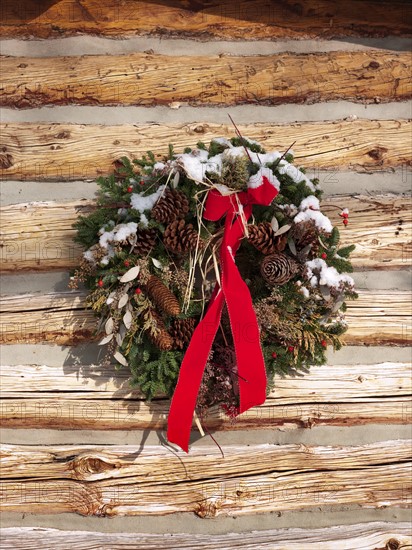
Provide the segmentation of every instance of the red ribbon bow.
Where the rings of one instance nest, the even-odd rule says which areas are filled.
[[[181,366],[178,382],[173,396],[169,413],[167,438],[187,452],[197,397],[204,370],[220,322],[223,306],[226,301],[232,331],[237,363],[239,382],[240,405],[238,414],[263,403],[266,398],[266,372],[260,343],[259,330],[249,291],[236,266],[234,258],[244,234],[244,220],[248,220],[252,212],[253,204],[269,205],[279,192],[264,175],[261,185],[236,194],[224,195],[215,190],[209,191],[205,207],[204,218],[211,221],[216,221],[226,214],[224,234],[220,251],[221,271],[221,286],[217,282],[206,313],[194,332]]]

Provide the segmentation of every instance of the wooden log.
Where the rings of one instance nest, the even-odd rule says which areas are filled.
[[[355,504],[364,508],[409,507],[411,440],[393,440],[355,446],[256,445],[252,447],[237,445],[224,446],[224,459],[216,446],[192,448],[189,454],[159,446],[58,446],[28,446],[2,445],[2,498],[0,510],[7,511],[56,514],[70,512],[86,515],[111,516],[156,514],[163,515],[181,512],[193,512],[202,517],[302,509],[322,505],[332,506]]]
[[[30,108],[48,105],[142,105],[146,106],[167,105],[176,102],[192,105],[226,105],[249,104],[277,105],[288,103],[314,103],[322,101],[342,100],[370,103],[378,98],[382,102],[406,100],[412,96],[412,82],[409,53],[392,53],[374,51],[360,52],[338,52],[306,54],[286,53],[262,56],[175,56],[171,64],[171,56],[140,53],[114,56],[102,55],[44,58],[22,57],[0,57],[4,75],[0,88],[0,105],[15,108]]]
[[[9,123],[1,126],[1,145],[0,164],[3,179],[70,180],[93,178],[111,171],[113,161],[122,156],[136,157],[152,149],[160,160],[167,153],[168,145],[172,141],[178,153],[186,146],[195,146],[199,140],[206,142],[217,136],[233,136],[235,131],[231,125],[206,123],[157,125],[89,125],[22,123]],[[402,167],[406,170],[412,163],[410,137],[412,122],[405,120],[355,120],[353,121],[311,122],[275,125],[262,124],[238,125],[242,134],[259,141],[268,149],[279,149],[283,151],[296,140],[294,148],[296,161],[309,168],[338,170],[349,169],[363,172]]]
[[[187,534],[111,533],[88,531],[73,531],[34,527],[10,527],[2,529],[2,550],[43,550],[47,548],[62,550],[67,549],[67,541],[70,540],[76,550],[129,550],[137,546],[140,550],[156,550],[160,548],[168,550],[180,550],[185,547],[195,550],[219,550],[223,548],[229,550],[239,548],[239,540],[242,540],[242,547],[255,550],[302,550],[304,544],[305,550],[347,550],[348,548],[360,550],[373,550],[395,548],[405,548],[411,545],[412,541],[410,525],[406,522],[389,523],[385,522],[372,522],[360,524],[311,529],[296,528],[258,531],[252,533],[204,534]]]
[[[286,39],[327,38],[353,36],[380,37],[388,35],[410,36],[410,16],[407,4],[403,0],[365,1],[360,3],[355,0],[344,2],[323,0],[293,1],[289,0],[279,3],[269,3],[264,0],[249,0],[241,2],[230,0],[204,2],[192,0],[184,3],[156,2],[148,3],[143,1],[125,0],[120,3],[115,0],[83,0],[81,4],[73,0],[65,0],[40,4],[34,0],[4,0],[0,32],[2,37],[43,38],[87,34],[122,37],[128,35],[149,35],[194,38],[202,40],[215,39],[269,40]]]
[[[84,310],[84,294],[77,291],[68,291],[44,294],[26,294],[3,296],[0,301],[1,320],[0,329],[0,342],[9,344],[22,343],[51,342],[62,345],[72,344],[91,339],[96,330],[97,322],[91,310]],[[359,299],[348,303],[348,309],[346,316],[349,325],[349,329],[344,338],[347,344],[364,345],[409,345],[411,333],[410,317],[411,293],[406,291],[370,291],[362,290]]]
[[[61,270],[77,266],[82,252],[81,247],[73,242],[74,231],[72,225],[80,215],[85,215],[94,209],[94,201],[81,201],[61,202],[25,203],[12,205],[0,208],[0,214],[3,224],[0,240],[0,270],[4,272],[28,271]],[[341,223],[337,206],[346,207],[350,209],[350,223],[346,228],[342,226],[341,235],[341,245],[356,244],[356,249],[351,257],[354,267],[358,269],[390,269],[407,267],[412,257],[412,219],[411,198],[393,195],[373,196],[358,195],[354,196],[339,195],[329,197],[322,201],[322,208],[337,226]]]
[[[113,366],[66,365],[62,367],[39,365],[23,365],[11,366],[3,365],[0,378],[1,396],[1,423],[4,428],[103,429],[165,429],[170,404],[168,400],[159,398],[150,403],[144,402],[141,393],[129,387],[127,368],[119,371]],[[312,367],[309,374],[302,377],[276,378],[275,389],[271,392],[263,405],[252,409],[231,420],[216,407],[202,421],[209,430],[261,429],[279,427],[290,429],[323,425],[348,426],[371,424],[406,424],[412,420],[410,363],[382,363],[373,365],[341,365]]]

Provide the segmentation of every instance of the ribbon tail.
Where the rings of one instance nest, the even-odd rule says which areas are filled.
[[[267,379],[263,355],[260,343],[259,329],[249,290],[239,272],[231,253],[227,248],[222,255],[222,287],[228,310],[231,325],[238,368],[240,401],[239,413],[244,412],[250,408],[265,403]]]
[[[168,420],[167,440],[180,446],[187,453],[194,414],[198,394],[204,370],[216,333],[219,327],[224,300],[223,294],[220,290],[208,308],[204,317],[195,330],[181,366],[177,385],[171,403]]]

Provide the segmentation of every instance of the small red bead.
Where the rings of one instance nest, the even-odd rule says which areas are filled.
[[[124,266],[127,267],[129,267],[130,263],[128,260],[125,260],[124,262]]]
[[[321,258],[325,260],[327,258],[327,254],[325,252],[321,254]]]
[[[321,343],[322,347],[326,348],[327,346],[327,342],[324,340],[322,340]]]
[[[292,346],[288,346],[288,352],[293,352],[294,351],[294,347]]]
[[[98,283],[97,283],[99,287],[103,287],[104,285],[104,283],[102,279],[99,279]]]
[[[138,295],[141,294],[142,290],[140,288],[136,288],[135,293],[136,294]]]
[[[133,187],[132,186],[128,186],[127,191],[129,193],[131,193],[133,191]]]
[[[278,353],[274,352],[271,354],[273,359],[276,359],[277,358],[277,354]]]
[[[343,223],[346,227],[348,224],[349,223],[347,218],[345,218],[343,219]]]

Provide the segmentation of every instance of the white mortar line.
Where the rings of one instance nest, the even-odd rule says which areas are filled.
[[[0,285],[0,292],[2,296],[8,295],[9,296],[27,292],[34,293],[40,293],[68,291],[69,274],[69,270],[65,271],[52,271],[38,272],[2,274]],[[395,270],[376,270],[356,271],[351,275],[355,281],[356,287],[359,290],[363,289],[372,290],[401,290],[406,291],[410,290],[411,282],[411,264],[406,262],[403,269],[399,268]]]
[[[392,507],[385,509],[361,509],[356,505],[342,505],[333,507],[326,506],[311,508],[301,511],[283,511],[279,513],[261,513],[248,516],[217,517],[212,520],[201,519],[192,513],[177,513],[165,516],[155,516],[151,515],[107,518],[95,517],[84,517],[77,514],[64,513],[56,515],[50,514],[23,514],[19,512],[2,512],[2,528],[34,526],[40,528],[51,528],[64,530],[93,531],[108,533],[120,532],[125,533],[136,533],[136,547],[138,547],[138,534],[149,533],[189,533],[213,535],[232,532],[239,533],[250,531],[259,531],[284,528],[297,528],[308,529],[357,524],[361,523],[382,521],[389,522],[410,522],[410,510],[396,507]]]
[[[237,55],[268,55],[287,52],[300,53],[311,53],[337,51],[366,51],[370,50],[393,51],[410,51],[412,39],[399,37],[367,38],[346,37],[341,39],[329,40],[260,40],[249,41],[209,40],[203,41],[199,40],[150,37],[131,37],[119,39],[86,35],[80,36],[42,40],[0,39],[0,51],[2,55],[38,57],[77,55],[122,54],[142,52],[153,50],[153,53],[168,55],[196,55],[203,56],[218,55],[222,53]]]
[[[191,107],[183,104],[178,108],[172,108],[167,106],[147,107],[117,105],[113,106],[84,106],[80,105],[52,106],[21,110],[8,108],[0,108],[0,119],[2,123],[24,123],[28,122],[43,123],[100,124],[108,126],[122,124],[143,124],[154,123],[163,124],[174,123],[183,124],[203,122],[229,124],[228,113],[235,119],[237,124],[270,123],[274,124],[300,122],[324,122],[345,119],[353,120],[357,118],[379,120],[407,119],[412,117],[412,101],[371,104],[354,103],[347,101],[332,101],[312,104],[286,104],[271,106],[260,105],[214,106]]]
[[[385,194],[410,194],[412,186],[412,172],[407,166],[403,168],[368,174],[332,169],[328,171],[318,171],[313,168],[308,168],[307,174],[310,178],[317,177],[324,192],[325,198],[331,195],[348,194],[368,194],[373,193],[378,195]],[[83,199],[94,199],[98,186],[94,180],[87,180],[83,181],[1,181],[0,202],[2,207],[25,202],[58,201],[79,201]]]

